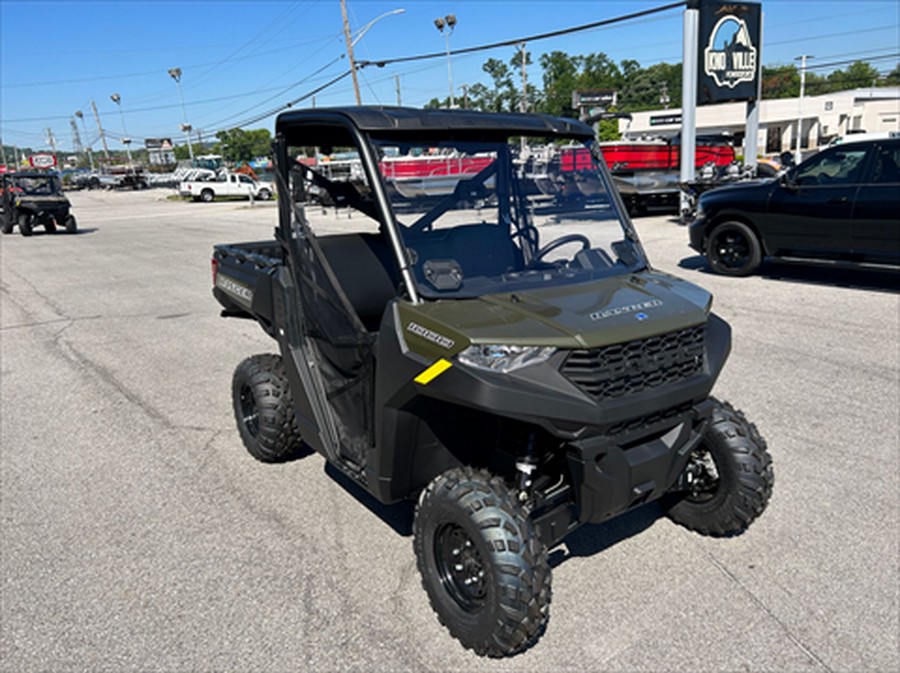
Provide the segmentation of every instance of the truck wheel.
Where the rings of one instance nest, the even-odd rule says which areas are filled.
[[[65,221],[65,228],[68,233],[77,233],[77,223],[75,217],[71,215],[68,215]]]
[[[12,234],[15,224],[11,218],[4,218],[2,224],[2,234]]]
[[[440,622],[466,647],[481,655],[496,657],[511,655],[526,649],[540,637],[548,621],[551,596],[551,575],[546,548],[540,540],[532,522],[502,480],[485,472],[466,467],[452,469],[435,478],[420,495],[414,522],[414,548],[424,587]]]
[[[701,443],[692,453],[687,469],[690,473],[690,491],[667,511],[669,518],[691,530],[710,536],[727,536],[741,533],[764,511],[771,496],[774,482],[772,460],[765,441],[756,428],[744,415],[727,403],[718,403]]]
[[[261,189],[258,193],[256,197],[259,200],[266,201],[271,198],[271,192],[266,189]]]
[[[722,275],[737,276],[746,276],[754,272],[760,265],[762,256],[760,243],[755,233],[744,223],[736,221],[729,221],[718,225],[713,229],[707,241],[706,254],[708,262],[713,271]]]
[[[22,236],[31,236],[33,232],[32,223],[32,216],[26,213],[23,213],[18,216],[18,224],[20,232]]]
[[[301,450],[301,435],[294,414],[292,396],[281,357],[273,354],[260,354],[249,357],[239,364],[233,376],[233,407],[241,439],[251,455],[262,462],[282,462],[297,456]]]
[[[214,192],[209,189],[204,189],[201,193],[200,197],[202,201],[208,203],[214,201]]]

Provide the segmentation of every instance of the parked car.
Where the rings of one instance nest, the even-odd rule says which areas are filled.
[[[705,255],[711,270],[725,275],[744,276],[755,272],[765,257],[855,265],[900,267],[900,137],[858,142],[846,142],[826,149],[774,179],[755,183],[737,184],[708,191],[700,196],[696,218],[689,228],[691,247]]]

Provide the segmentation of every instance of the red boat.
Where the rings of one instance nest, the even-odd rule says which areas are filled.
[[[667,142],[663,140],[650,140],[648,141],[617,141],[601,143],[601,148],[606,162],[613,173],[627,171],[650,170],[680,170],[681,146],[676,142]],[[729,166],[735,159],[734,147],[724,142],[707,142],[699,141],[695,151],[695,166],[699,168],[711,162],[717,167]]]
[[[427,196],[438,196],[451,193],[462,176],[477,174],[492,162],[494,158],[487,156],[438,156],[384,158],[380,163],[379,167],[388,184],[393,186],[405,198],[415,198]]]

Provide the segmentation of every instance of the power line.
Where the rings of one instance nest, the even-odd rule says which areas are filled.
[[[524,41],[533,42],[615,24],[654,14],[684,6],[687,2],[681,1],[658,7],[591,23],[525,37],[520,37],[509,40],[455,50],[448,50],[426,54],[373,61],[361,61],[357,63],[358,69],[373,65],[380,67],[397,63],[439,58],[490,50],[506,46],[513,46]]]
[[[851,64],[859,62],[869,64],[873,61],[886,60],[900,57],[900,52],[893,53],[876,56],[872,56],[865,59],[851,59],[818,64],[807,66],[807,70],[821,69],[825,68]]]

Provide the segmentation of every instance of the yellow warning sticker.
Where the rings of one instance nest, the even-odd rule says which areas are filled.
[[[441,358],[429,367],[420,373],[414,380],[417,383],[424,385],[428,384],[434,379],[443,373],[452,366],[452,363],[445,359]]]

